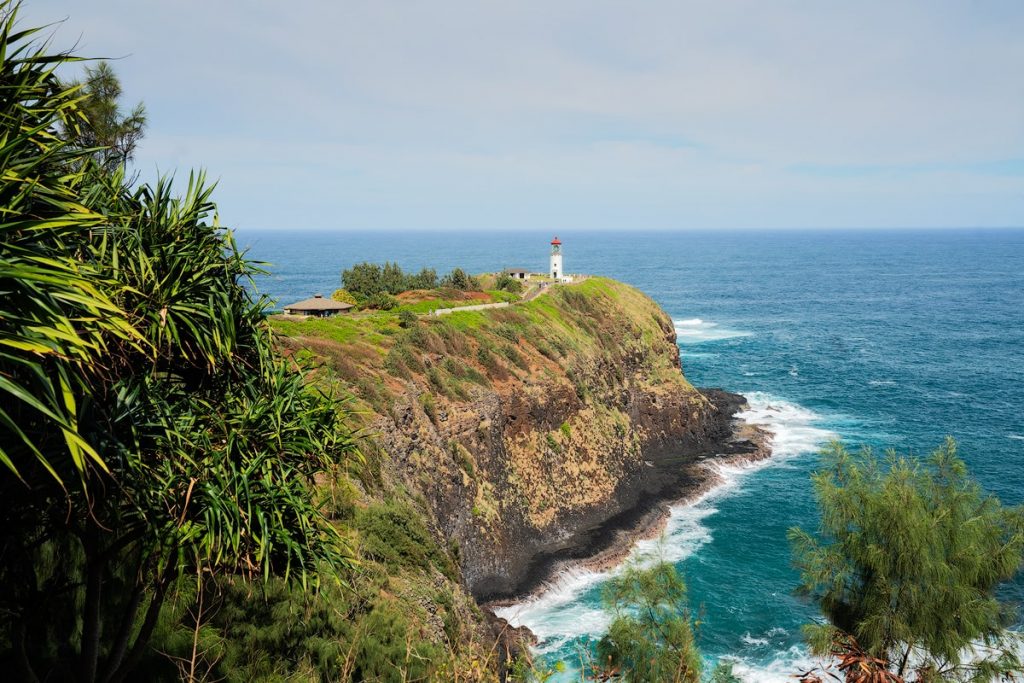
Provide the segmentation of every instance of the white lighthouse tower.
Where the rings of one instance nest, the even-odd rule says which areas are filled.
[[[550,276],[557,281],[561,280],[565,277],[562,263],[561,242],[556,235],[551,242],[550,271]]]

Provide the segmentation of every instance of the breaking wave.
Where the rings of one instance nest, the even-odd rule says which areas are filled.
[[[751,336],[752,332],[731,329],[720,327],[717,323],[705,321],[699,318],[694,318],[673,321],[678,341],[683,344],[697,344],[706,342],[717,341],[741,337]]]

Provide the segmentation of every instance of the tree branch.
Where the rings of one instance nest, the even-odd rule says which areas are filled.
[[[83,622],[80,656],[79,675],[84,683],[94,683],[97,673],[101,624],[100,604],[102,599],[103,565],[96,548],[98,541],[94,530],[83,534],[82,540],[86,561],[86,590],[82,616]]]
[[[161,577],[156,584],[154,595],[149,605],[141,628],[130,651],[120,666],[108,675],[103,683],[121,683],[125,678],[140,662],[156,625],[165,596],[167,588],[176,576],[177,567],[173,560],[174,552],[168,553],[167,565]]]

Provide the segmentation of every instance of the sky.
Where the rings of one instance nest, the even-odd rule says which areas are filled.
[[[52,43],[85,56],[110,57],[124,87],[126,107],[143,100],[150,123],[135,160],[143,180],[202,168],[219,183],[215,196],[224,225],[249,229],[425,229],[432,230],[993,227],[1024,226],[1024,2],[1017,0],[832,1],[820,0],[623,1],[355,0],[26,0],[21,14],[27,24],[54,23]]]

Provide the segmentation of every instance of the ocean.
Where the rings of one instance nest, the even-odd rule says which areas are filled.
[[[1024,504],[1024,230],[964,230],[928,231],[560,232],[566,271],[609,276],[634,285],[653,297],[675,320],[685,374],[696,386],[721,387],[747,395],[751,407],[744,416],[773,433],[774,458],[749,469],[723,468],[725,484],[693,504],[675,508],[663,538],[639,543],[635,555],[657,555],[676,563],[687,580],[691,605],[700,618],[697,639],[708,664],[728,656],[746,681],[783,681],[810,662],[801,640],[800,625],[819,616],[814,606],[793,593],[797,580],[785,534],[791,526],[814,527],[816,514],[808,476],[818,467],[817,450],[830,439],[926,455],[949,434],[956,438],[973,475],[1007,504]],[[266,261],[272,274],[258,279],[258,288],[282,304],[339,288],[339,271],[355,262],[392,260],[407,268],[435,267],[440,274],[457,265],[476,273],[514,267],[545,271],[551,232],[480,233],[239,231],[238,240],[255,259]],[[513,624],[529,626],[540,638],[538,652],[549,661],[564,659],[571,666],[580,643],[599,635],[610,621],[599,600],[606,573],[565,571],[542,594],[501,611]],[[1000,589],[1005,598],[1024,603],[1024,577]]]

